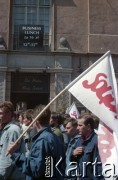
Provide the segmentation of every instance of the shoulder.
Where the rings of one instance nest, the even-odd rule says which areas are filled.
[[[11,129],[21,129],[21,128],[18,124],[14,123],[13,122],[10,126]]]
[[[56,146],[54,145],[59,143],[59,139],[55,133],[51,131],[51,128],[50,130],[46,130],[42,132],[42,133],[38,135],[37,140],[36,138],[37,143],[42,144],[42,143],[45,144],[49,144],[51,146]]]
[[[97,142],[98,140],[98,136],[94,131],[92,134],[92,139]]]
[[[97,148],[98,144],[98,135],[94,132],[93,132],[88,142],[89,143],[91,147],[95,147],[96,146]]]
[[[33,141],[36,141],[34,140],[38,141],[49,140],[54,138],[54,133],[50,130],[52,129],[44,129],[44,130],[40,132],[37,134],[36,135],[35,137],[34,135]]]
[[[21,128],[17,123],[13,122],[12,121],[9,125],[8,131],[12,133],[15,132],[21,132]]]
[[[58,128],[54,128],[53,131],[57,136],[61,136],[62,134],[61,130]]]

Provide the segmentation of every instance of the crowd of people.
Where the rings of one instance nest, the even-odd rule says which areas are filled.
[[[84,113],[80,115],[78,119],[73,118],[68,115],[55,112],[51,112],[48,107],[36,120],[33,124],[22,137],[17,143],[15,143],[18,138],[22,133],[45,107],[44,105],[40,105],[33,109],[28,109],[23,112],[14,113],[14,108],[12,102],[6,101],[0,104],[0,180],[43,180],[47,179],[60,180],[95,180],[99,179],[104,180],[104,177],[102,173],[102,165],[100,157],[98,148],[97,135],[95,132],[96,124],[94,119],[91,113]],[[96,163],[99,162],[99,165]]]

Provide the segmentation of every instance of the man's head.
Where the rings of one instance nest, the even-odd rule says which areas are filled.
[[[51,112],[49,108],[48,108],[41,114],[42,115],[38,117],[37,120],[37,121],[40,125],[41,126],[45,126],[49,125],[50,118],[51,114]],[[45,105],[41,105],[37,106],[34,110],[33,115],[33,119],[35,119],[38,115],[45,107]]]
[[[29,109],[25,111],[24,114],[23,124],[25,124],[25,126],[29,126],[32,121],[33,109]]]
[[[0,122],[1,126],[5,126],[3,125],[8,124],[11,120],[12,122],[12,120],[14,113],[14,108],[13,104],[9,101],[6,101],[0,104]]]
[[[57,121],[58,120],[57,117],[58,119],[57,114],[56,112],[51,112],[50,121],[49,123],[51,127],[57,127],[58,126]]]
[[[20,124],[23,124],[24,116],[24,112],[20,112],[19,115],[18,120]]]
[[[65,120],[64,123],[65,131],[67,135],[71,138],[73,138],[77,133],[77,120],[73,118],[69,118]]]
[[[79,134],[80,134],[85,137],[88,137],[90,134],[94,129],[94,121],[91,115],[86,113],[82,115],[81,115],[77,121],[78,121],[78,125],[77,128],[79,132]]]
[[[59,127],[62,123],[63,122],[63,118],[61,114],[55,112],[51,112],[50,122],[49,123],[51,127]]]

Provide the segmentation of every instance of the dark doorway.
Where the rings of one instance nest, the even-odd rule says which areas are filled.
[[[31,107],[31,109],[36,107],[37,105],[41,104],[45,105],[48,104],[49,100],[49,94],[46,93],[42,94],[44,93],[40,94],[42,93],[38,94],[24,93],[12,93],[11,96],[11,100],[16,108],[17,103],[20,102],[25,102],[27,104],[27,108],[30,109]]]
[[[49,103],[50,91],[50,77],[48,73],[22,73],[18,72],[20,73],[12,73],[11,76],[11,100],[13,103],[15,107],[16,107],[18,103],[21,104],[22,104],[21,102],[25,103],[27,108],[29,109],[34,108],[38,105],[41,104],[45,105]]]

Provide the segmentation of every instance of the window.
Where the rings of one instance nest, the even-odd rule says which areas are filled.
[[[51,0],[14,0],[13,7],[13,49],[16,50],[30,50],[37,51],[42,50],[46,51],[49,50],[50,29],[50,25],[51,5]]]

